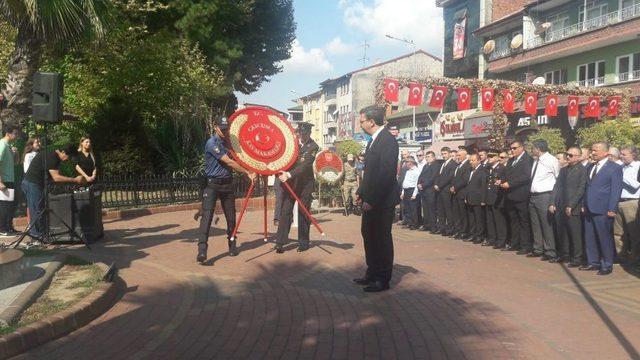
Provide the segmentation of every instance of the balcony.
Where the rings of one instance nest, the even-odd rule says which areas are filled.
[[[636,4],[589,20],[577,23],[561,29],[546,32],[544,37],[539,37],[531,38],[526,41],[526,48],[530,49],[550,43],[559,41],[579,34],[601,28],[634,18],[640,17],[640,4]]]
[[[507,47],[503,49],[498,49],[492,52],[489,56],[489,61],[495,60],[501,58],[511,55],[512,51],[510,47]]]
[[[332,94],[326,94],[325,97],[325,105],[326,107],[335,106],[336,104],[336,94],[334,93]]]
[[[640,70],[637,70],[632,72],[618,73],[617,78],[618,82],[624,82],[636,80],[640,80]]]
[[[582,87],[591,87],[604,85],[605,83],[604,77],[599,77],[595,78],[585,80],[579,81],[578,80],[578,85]]]

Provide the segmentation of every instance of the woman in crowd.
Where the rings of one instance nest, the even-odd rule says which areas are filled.
[[[87,183],[91,184],[95,182],[97,174],[96,162],[94,154],[92,150],[91,141],[88,137],[82,137],[80,141],[76,163],[75,169],[79,175],[83,176]]]
[[[30,138],[25,145],[23,159],[23,169],[24,173],[26,173],[33,159],[36,155],[40,148],[40,144],[39,139],[35,138]]]

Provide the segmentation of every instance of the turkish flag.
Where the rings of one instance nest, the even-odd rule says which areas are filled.
[[[494,89],[492,88],[482,88],[481,90],[482,102],[482,110],[485,111],[492,111],[494,104]]]
[[[610,98],[609,99],[608,107],[607,114],[607,115],[613,117],[617,117],[618,115],[618,109],[620,101],[620,96],[614,96]]]
[[[579,116],[579,97],[577,96],[569,96],[568,99],[567,112],[568,110],[568,116],[575,117]]]
[[[593,117],[598,118],[600,115],[600,97],[598,96],[592,96],[588,98],[588,102],[586,106],[585,112],[585,116],[588,117]]]
[[[458,99],[457,100],[457,109],[460,110],[466,110],[470,109],[471,105],[471,89],[469,88],[459,88],[457,89],[456,90]]]
[[[423,85],[418,83],[410,83],[409,86],[409,98],[407,104],[410,106],[419,106],[422,104],[423,100]]]
[[[443,108],[447,93],[448,89],[444,86],[434,86],[429,105],[431,107],[441,109]]]
[[[558,96],[556,95],[547,95],[546,99],[545,114],[548,116],[553,117],[557,116],[558,110]]]
[[[525,94],[524,101],[525,113],[535,116],[537,113],[537,103],[538,93],[528,92],[526,93]]]
[[[515,112],[515,100],[512,89],[510,90],[504,89],[506,90],[502,90],[503,102],[503,109],[505,113],[509,113],[511,114]]]
[[[385,100],[392,102],[396,102],[398,101],[399,93],[399,81],[394,79],[385,78],[384,81],[384,94]]]

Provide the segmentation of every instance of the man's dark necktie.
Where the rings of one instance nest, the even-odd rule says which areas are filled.
[[[600,163],[596,163],[590,177],[590,180],[592,180],[595,176],[597,172],[599,164]]]
[[[531,177],[531,179],[534,179],[535,175],[536,174],[539,161],[540,160],[536,160],[536,162],[535,162]]]

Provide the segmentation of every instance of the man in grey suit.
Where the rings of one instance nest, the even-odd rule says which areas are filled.
[[[581,150],[577,147],[572,147],[568,149],[566,154],[569,165],[561,170],[556,189],[556,196],[557,202],[555,212],[561,214],[564,226],[558,230],[564,232],[566,241],[562,242],[561,246],[559,250],[561,258],[570,260],[569,267],[577,267],[582,264],[583,252],[582,244],[583,232],[581,213],[587,178],[587,172],[585,167],[581,163]]]

